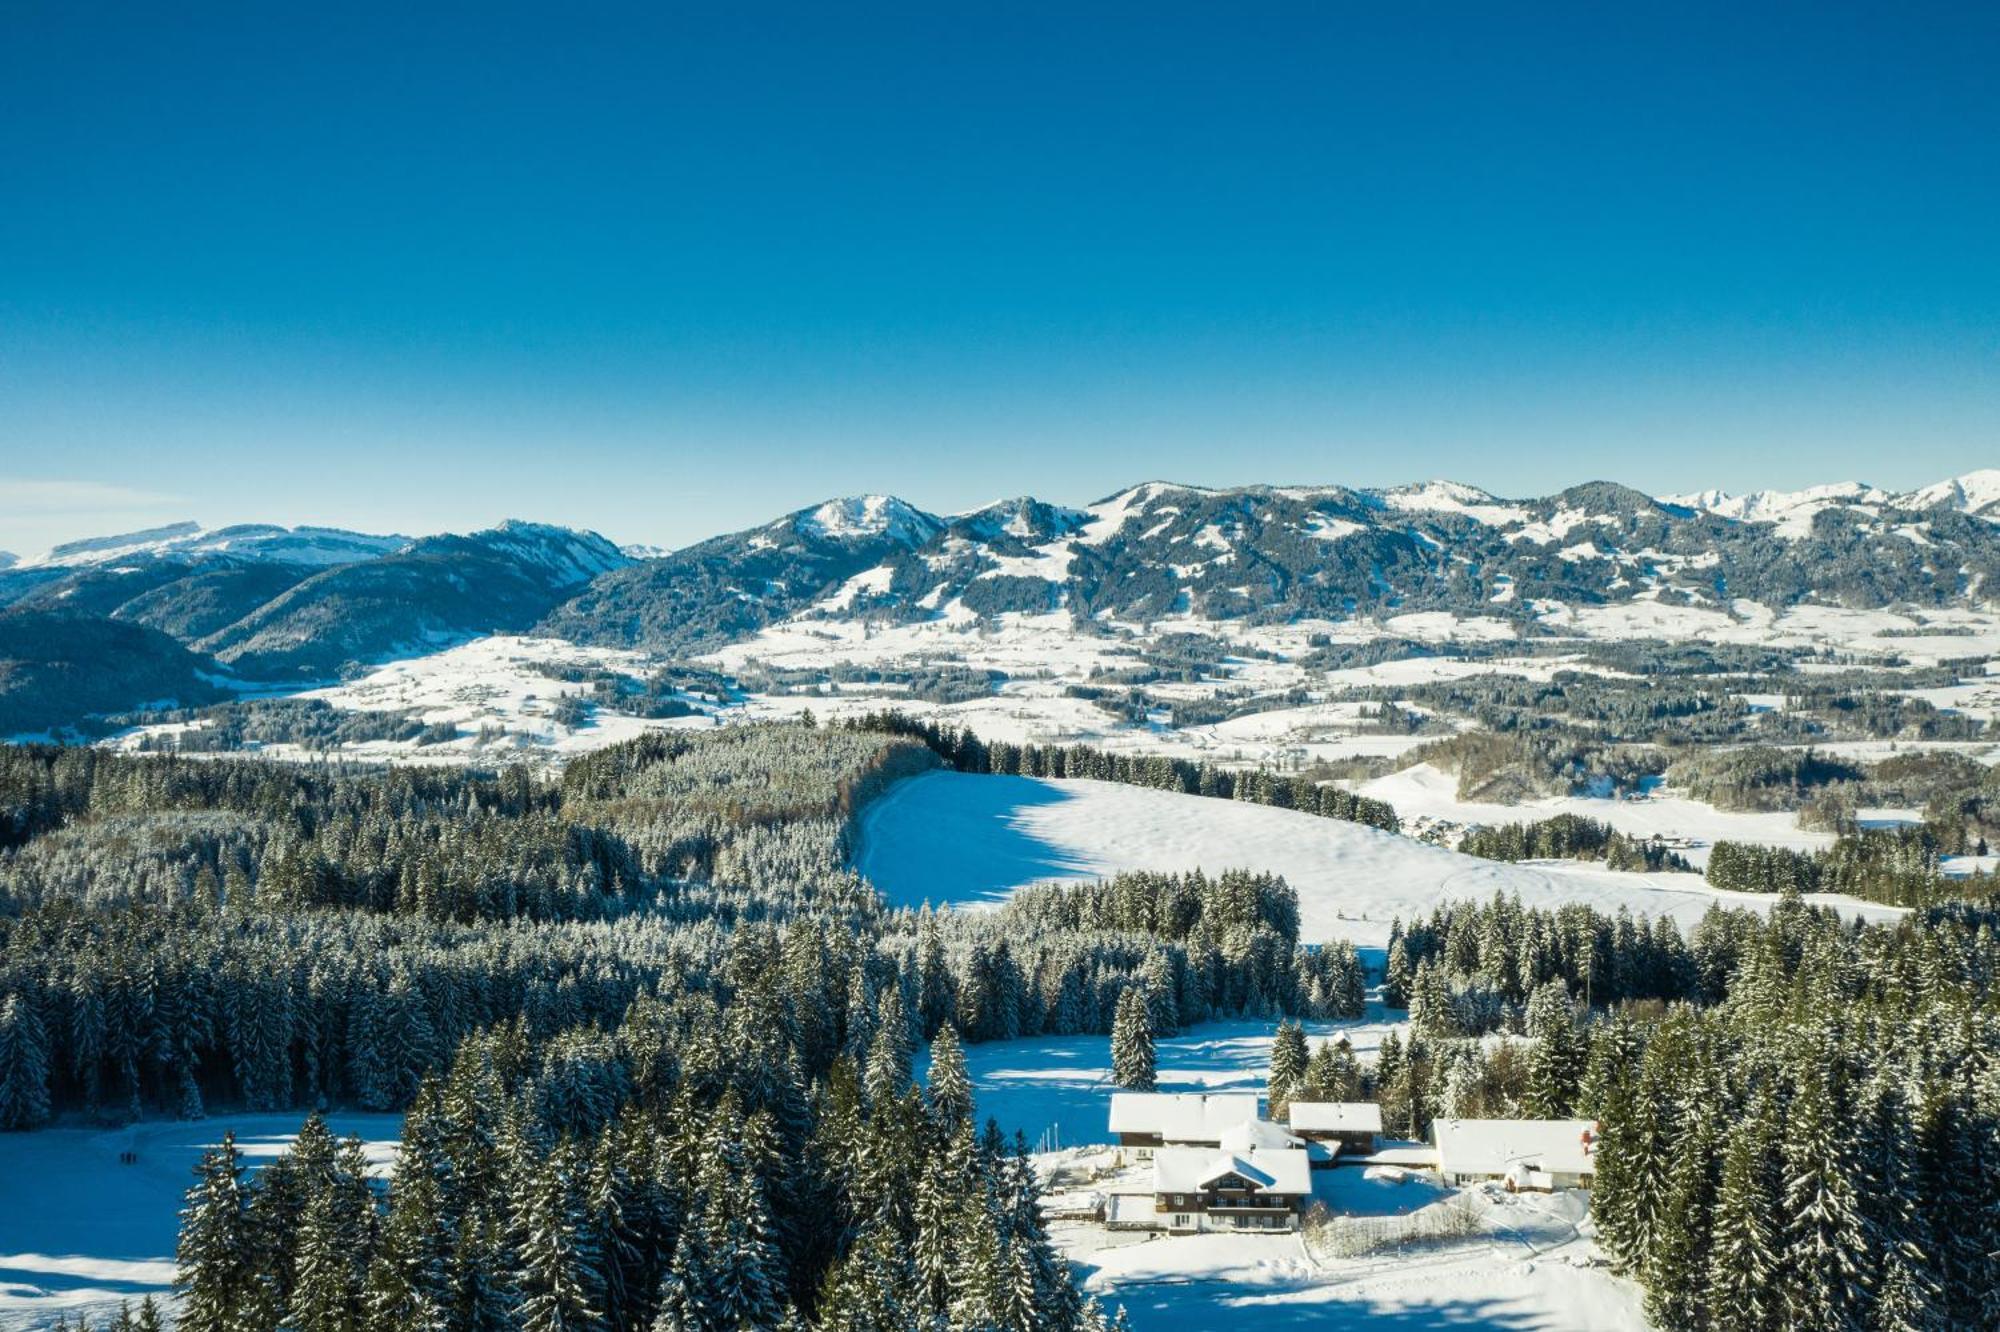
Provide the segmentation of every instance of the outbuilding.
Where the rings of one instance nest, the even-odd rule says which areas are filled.
[[[1546,1191],[1590,1186],[1593,1181],[1598,1127],[1595,1121],[1575,1120],[1437,1119],[1432,1122],[1431,1139],[1438,1152],[1438,1169],[1446,1184],[1460,1185],[1488,1180],[1502,1180],[1510,1190]]]

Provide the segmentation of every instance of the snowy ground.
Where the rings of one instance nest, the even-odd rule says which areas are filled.
[[[498,635],[383,664],[362,678],[307,693],[345,709],[410,711],[428,721],[458,724],[465,736],[441,745],[357,744],[343,750],[347,758],[396,762],[555,761],[662,726],[696,726],[797,716],[841,717],[890,708],[1016,743],[1087,743],[1115,751],[1157,753],[1227,765],[1285,768],[1358,757],[1394,757],[1433,737],[1381,732],[1340,692],[1500,674],[1539,680],[1582,665],[1580,649],[1591,641],[1650,638],[1827,648],[1864,660],[1900,657],[1918,665],[2000,652],[2000,615],[1971,611],[1892,612],[1804,606],[1781,612],[1746,601],[1724,609],[1664,605],[1653,599],[1597,608],[1535,602],[1537,618],[1562,638],[1536,641],[1537,653],[1473,658],[1454,655],[1454,646],[1514,642],[1514,626],[1499,619],[1434,612],[1370,619],[1262,625],[1171,616],[1143,625],[1102,621],[1080,629],[1065,612],[978,617],[953,601],[922,622],[885,626],[847,617],[840,594],[701,660],[723,672],[824,671],[845,667],[909,670],[948,666],[1005,675],[996,695],[950,705],[912,699],[902,684],[827,684],[817,691],[691,700],[702,716],[654,722],[604,712],[574,729],[554,722],[553,700],[585,688],[541,673],[543,665],[603,669],[644,679],[663,663],[646,653],[578,646],[554,639]],[[1141,724],[1120,719],[1067,690],[1111,673],[1145,667],[1147,650],[1173,632],[1198,634],[1227,645],[1228,654],[1204,678],[1149,686],[1162,703],[1205,701],[1267,708],[1217,723],[1177,725],[1169,709]],[[1386,637],[1427,642],[1437,654],[1329,671],[1308,669],[1303,660],[1319,646],[1359,644]],[[2000,716],[2000,674],[1910,693],[1971,716]],[[1966,747],[1987,762],[2000,760],[2000,742]],[[145,731],[132,731],[112,741],[133,746]],[[1447,716],[1446,729],[1471,724]]]
[[[1457,778],[1428,764],[1419,764],[1355,787],[1360,793],[1390,802],[1405,821],[1426,815],[1469,825],[1523,823],[1566,813],[1588,817],[1636,837],[1662,836],[1692,839],[1694,845],[1680,852],[1698,866],[1705,865],[1713,843],[1724,839],[1812,851],[1833,845],[1834,835],[1801,829],[1791,812],[1756,813],[1723,811],[1703,802],[1655,790],[1644,800],[1577,797],[1556,797],[1509,805],[1459,800],[1456,794]],[[1906,815],[1914,821],[1918,811],[1867,811],[1876,821],[1889,822]]]
[[[239,1149],[253,1167],[267,1162],[288,1147],[304,1115],[289,1113],[223,1116],[196,1122],[145,1122],[114,1130],[59,1128],[0,1135],[0,1329],[44,1328],[60,1314],[91,1313],[96,1321],[116,1312],[119,1301],[167,1296],[172,1279],[179,1210],[202,1153],[218,1145],[225,1129],[235,1129]],[[335,1113],[327,1121],[336,1136],[360,1135],[376,1168],[385,1170],[396,1146],[400,1116]],[[136,1152],[136,1164],[120,1164],[121,1153]]]
[[[1571,1266],[1591,1251],[1581,1195],[1512,1196],[1472,1191],[1487,1225],[1482,1236],[1398,1255],[1347,1259],[1315,1258],[1297,1235],[1147,1236],[1080,1222],[1056,1222],[1051,1230],[1094,1294],[1124,1305],[1138,1332],[1169,1332],[1248,1325],[1278,1329],[1453,1328],[1482,1332],[1635,1332],[1646,1327],[1635,1288],[1597,1268]],[[965,1050],[980,1112],[1043,1150],[1037,1164],[1070,1177],[1110,1156],[1087,1145],[1104,1142],[1111,1089],[1108,1037],[1084,1036],[976,1044]],[[1275,1023],[1243,1021],[1206,1024],[1157,1044],[1160,1089],[1263,1091]],[[1449,1194],[1430,1172],[1373,1172],[1353,1167],[1317,1172],[1314,1196],[1339,1214],[1377,1216],[1408,1213]],[[1313,1042],[1344,1032],[1363,1057],[1372,1057],[1396,1015],[1375,1008],[1360,1023],[1308,1022]],[[1119,1176],[1090,1186],[1109,1192],[1144,1187]]]
[[[1309,1256],[1299,1236],[1202,1235],[1166,1237],[1092,1249],[1084,1226],[1064,1224],[1054,1232],[1084,1276],[1086,1289],[1108,1303],[1123,1304],[1137,1332],[1248,1327],[1284,1332],[1294,1329],[1365,1329],[1369,1332],[1414,1332],[1418,1329],[1458,1329],[1462,1332],[1645,1332],[1638,1289],[1598,1267],[1571,1266],[1591,1251],[1587,1240],[1573,1236],[1564,1244],[1540,1244],[1500,1229],[1473,1239],[1385,1257],[1321,1263]],[[1491,1207],[1497,1228],[1531,1205],[1510,1198]]]
[[[981,1118],[992,1117],[1009,1137],[1019,1131],[1035,1149],[1048,1150],[1104,1142],[1112,1083],[1108,1035],[1055,1036],[967,1045],[965,1052]],[[1264,1091],[1276,1021],[1245,1020],[1207,1023],[1156,1043],[1157,1074],[1161,1091]],[[1389,1030],[1407,1031],[1400,1017],[1375,1006],[1366,1019],[1357,1022],[1307,1021],[1304,1026],[1313,1044],[1344,1032],[1358,1054],[1370,1062]]]
[[[1671,916],[1688,929],[1715,903],[1764,908],[1767,898],[1713,890],[1697,875],[1614,872],[1571,862],[1502,863],[1482,860],[1356,824],[1258,805],[1085,780],[1061,781],[939,772],[907,780],[869,808],[863,819],[857,866],[895,905],[996,903],[1018,888],[1039,882],[1091,880],[1126,870],[1257,869],[1281,873],[1300,896],[1302,936],[1311,942],[1345,937],[1364,947],[1385,948],[1391,921],[1415,917],[1450,899],[1484,900],[1503,890],[1533,908],[1584,902],[1608,913],[1624,905],[1636,913]],[[1893,919],[1897,910],[1831,897],[1822,899],[1870,919]]]

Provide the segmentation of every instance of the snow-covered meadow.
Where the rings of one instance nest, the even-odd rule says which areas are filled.
[[[49,1128],[29,1133],[0,1134],[0,1329],[40,1329],[51,1325],[59,1315],[87,1313],[96,1321],[115,1314],[120,1301],[167,1297],[174,1275],[178,1214],[200,1158],[231,1129],[248,1166],[259,1167],[289,1148],[305,1115],[301,1111],[269,1114],[223,1115],[200,1121],[144,1121],[117,1129]],[[386,1172],[395,1150],[400,1115],[335,1112],[326,1119],[336,1136],[359,1135],[374,1169]]]
[[[1698,874],[1616,872],[1573,862],[1502,863],[1480,859],[1362,825],[1266,806],[1093,781],[984,776],[939,772],[905,781],[864,813],[858,867],[895,905],[990,904],[1031,883],[1092,880],[1127,870],[1261,869],[1283,875],[1299,895],[1302,935],[1311,942],[1347,938],[1365,948],[1384,948],[1393,919],[1408,919],[1450,899],[1485,900],[1497,892],[1516,894],[1531,908],[1583,903],[1611,913],[1623,905],[1637,914],[1668,915],[1688,929],[1714,904],[1766,907],[1765,897],[1711,890]],[[1894,918],[1896,909],[1828,896],[1822,900],[1870,920]]]

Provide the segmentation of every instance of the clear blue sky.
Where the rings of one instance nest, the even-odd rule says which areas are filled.
[[[833,494],[886,489],[942,510],[1024,492],[1081,502],[1137,479],[1379,483],[1443,474],[1519,495],[1604,475],[1656,490],[1861,479],[1914,485],[2000,458],[2000,5],[1954,5],[862,5],[142,5],[16,0],[0,9],[0,547],[23,549],[128,520],[265,518],[427,531],[522,515],[594,526],[621,540],[684,541]]]

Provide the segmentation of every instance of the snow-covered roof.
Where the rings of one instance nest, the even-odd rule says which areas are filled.
[[[1380,1133],[1383,1126],[1380,1105],[1373,1102],[1295,1102],[1288,1104],[1288,1121],[1292,1130],[1301,1132],[1358,1133]]]
[[[1257,1117],[1259,1097],[1253,1093],[1152,1093],[1124,1092],[1112,1094],[1109,1127],[1113,1134],[1155,1134],[1167,1142],[1220,1143],[1224,1130]]]
[[[1298,1149],[1305,1145],[1302,1140],[1271,1121],[1259,1118],[1245,1120],[1223,1131],[1218,1145],[1226,1151],[1249,1151],[1259,1149]]]
[[[1592,1173],[1598,1125],[1591,1120],[1504,1120],[1439,1118],[1433,1121],[1432,1136],[1438,1150],[1440,1169],[1451,1173],[1504,1175],[1517,1166],[1553,1173]]]
[[[1201,1148],[1162,1148],[1154,1154],[1154,1193],[1165,1194],[1201,1192],[1230,1174],[1241,1176],[1256,1193],[1303,1196],[1313,1191],[1307,1152],[1282,1148],[1220,1153]]]

